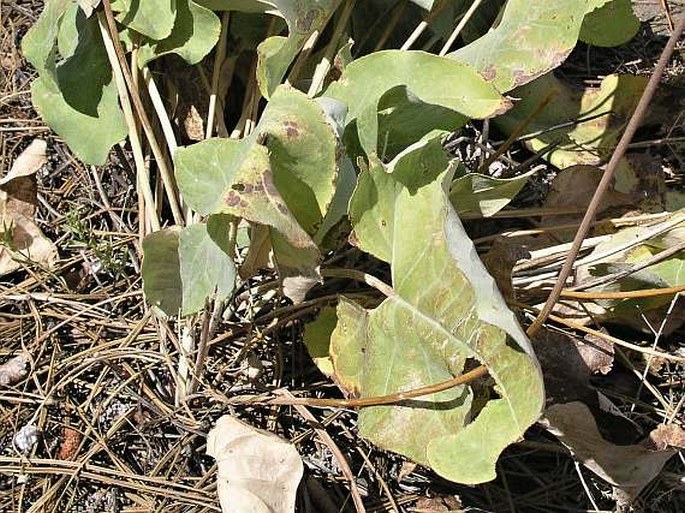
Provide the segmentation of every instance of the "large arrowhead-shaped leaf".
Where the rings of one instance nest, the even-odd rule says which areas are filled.
[[[507,92],[516,87],[524,84],[560,65],[566,58],[576,44],[584,17],[590,6],[591,0],[548,0],[541,2],[532,2],[525,0],[508,0],[502,18],[497,27],[470,44],[448,55],[457,60],[468,63],[478,70],[502,92]]]
[[[59,134],[79,158],[87,163],[100,165],[105,162],[111,147],[125,138],[127,133],[126,125],[118,103],[117,92],[99,30],[96,18],[86,18],[76,2],[64,0],[52,0],[47,2],[42,15],[24,39],[23,46],[26,57],[38,71],[40,77],[32,84],[32,98],[35,108],[47,124]],[[62,60],[57,61],[58,50]]]
[[[176,14],[176,0],[116,0],[112,2],[112,9],[118,13],[117,18],[118,21],[129,28],[154,40],[162,40],[168,37],[172,31]]]
[[[199,62],[208,54],[218,41],[221,26],[218,18],[214,13],[190,0],[177,0],[177,12],[173,28],[169,36],[161,41],[153,41],[140,47],[138,62],[141,66],[153,59],[165,54],[174,53],[180,56],[192,65]]]
[[[368,311],[343,301],[338,308],[339,321],[331,340],[331,354],[339,382],[360,390],[362,397],[378,396],[421,387],[450,379],[477,364],[485,364],[494,383],[495,400],[487,382],[462,386],[397,405],[363,408],[360,413],[360,432],[379,446],[401,453],[432,468],[446,478],[462,483],[477,483],[494,479],[497,457],[505,447],[519,439],[528,426],[537,419],[543,406],[544,394],[540,371],[528,341],[478,257],[447,197],[447,191],[452,173],[448,170],[432,180],[425,178],[436,172],[407,174],[399,181],[393,175],[404,167],[395,162],[387,168],[376,159],[363,173],[351,205],[354,234],[360,246],[391,263],[393,294],[375,309]],[[416,162],[421,162],[424,153],[435,151],[429,143],[409,150],[399,158],[408,159],[411,151]],[[362,209],[369,213],[359,218]]]
[[[453,60],[418,51],[386,50],[355,60],[347,66],[340,80],[330,85],[325,95],[342,101],[348,105],[347,126],[356,121],[357,130],[362,148],[369,154],[374,153],[380,141],[386,140],[386,133],[379,133],[378,110],[385,94],[398,95],[398,89],[404,90],[399,98],[411,99],[433,109],[420,115],[414,112],[414,120],[422,125],[422,135],[434,128],[454,130],[462,125],[470,118],[486,118],[503,112],[511,105],[470,66]],[[383,110],[393,110],[394,104],[382,104]],[[393,124],[401,131],[406,129],[400,121]],[[429,122],[434,119],[434,126]],[[390,130],[386,123],[386,131]]]
[[[224,212],[273,228],[278,234],[272,234],[272,243],[282,276],[292,278],[299,276],[319,279],[317,268],[320,258],[319,252],[312,238],[323,221],[334,194],[337,177],[338,155],[336,132],[318,103],[295,90],[285,87],[277,90],[268,105],[258,126],[250,137],[243,140],[212,139],[180,150],[174,156],[180,189],[190,205],[201,214]]]

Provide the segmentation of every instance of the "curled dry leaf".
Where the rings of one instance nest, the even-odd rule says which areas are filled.
[[[685,430],[676,424],[661,424],[649,434],[647,438],[640,444],[649,450],[664,450],[668,448],[685,449]]]
[[[221,508],[224,513],[293,513],[295,506],[296,491],[303,474],[303,465],[301,459],[294,446],[267,432],[256,429],[231,416],[222,416],[209,434],[207,441],[207,453],[216,459],[218,467],[217,486]]]
[[[46,150],[47,146],[45,141],[40,139],[35,139],[17,158],[13,164],[8,174],[0,180],[0,185],[5,185],[13,179],[23,176],[29,176],[37,172],[46,162]]]
[[[557,404],[547,409],[544,417],[547,429],[561,441],[584,466],[614,486],[614,496],[621,510],[629,505],[646,485],[659,474],[663,466],[677,451],[670,449],[653,451],[640,445],[619,446],[609,442],[602,437],[598,429],[594,418],[588,407],[579,401],[563,404]]]
[[[25,378],[28,372],[29,362],[29,357],[23,353],[12,358],[0,366],[0,385],[5,386],[11,386],[19,382]]]
[[[533,346],[542,367],[548,404],[561,403],[578,400],[582,400],[590,404],[596,404],[596,393],[590,386],[590,376],[595,373],[600,372],[604,374],[610,370],[613,363],[614,354],[613,345],[597,337],[590,339],[581,340],[566,333],[542,328],[533,339]]]
[[[37,188],[35,174],[45,162],[45,142],[41,140],[34,140],[15,161],[8,174],[0,180],[0,276],[7,274],[21,268],[23,262],[32,262],[51,266],[57,258],[57,249],[42,233],[32,219],[35,214],[37,201]]]

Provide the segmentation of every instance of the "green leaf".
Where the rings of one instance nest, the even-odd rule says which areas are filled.
[[[232,294],[235,284],[236,269],[231,256],[232,250],[229,234],[230,215],[221,214],[209,216],[207,223],[191,225],[182,229],[176,226],[152,233],[143,240],[143,251],[144,257],[142,266],[143,288],[148,302],[170,316],[192,314],[204,308],[206,299],[215,294],[218,300],[224,300]]]
[[[333,334],[331,351],[337,380],[358,385],[362,397],[371,397],[419,388],[450,379],[478,363],[485,365],[494,381],[495,399],[487,400],[493,392],[486,382],[476,382],[393,406],[366,407],[360,411],[360,433],[381,447],[401,453],[420,463],[428,465],[445,478],[458,482],[473,484],[493,480],[498,456],[506,446],[516,441],[539,416],[544,403],[544,392],[541,374],[529,342],[481,262],[448,200],[446,189],[451,180],[451,171],[443,172],[433,181],[419,180],[392,187],[384,182],[395,176],[376,161],[370,169],[361,173],[371,175],[371,179],[361,179],[352,201],[370,200],[366,207],[373,218],[386,218],[386,226],[376,231],[362,231],[353,223],[360,247],[390,259],[394,293],[373,310],[367,311],[342,302],[338,308],[339,322]],[[353,359],[339,366],[339,356]],[[375,187],[375,194],[365,190]]]
[[[244,140],[212,139],[178,150],[174,157],[180,189],[189,204],[201,214],[224,212],[273,228],[277,234],[272,233],[272,243],[281,276],[288,279],[288,294],[295,278],[302,277],[310,284],[320,280],[317,269],[321,256],[312,238],[322,223],[335,192],[338,170],[338,151],[336,133],[318,103],[293,89],[282,87],[275,92],[253,134]],[[299,284],[294,287],[300,291],[306,289]],[[291,297],[300,298],[300,292]]]
[[[457,213],[473,213],[488,217],[498,212],[508,204],[518,194],[534,171],[530,171],[514,178],[502,179],[476,173],[469,173],[456,179],[451,186],[449,198]]]
[[[559,66],[567,57],[576,44],[580,31],[583,18],[588,9],[588,0],[550,0],[542,2],[530,2],[526,0],[508,0],[501,21],[495,28],[482,37],[462,48],[447,55],[452,58],[470,64],[476,69],[501,92],[507,92],[536,78]]]
[[[288,37],[272,36],[261,43],[257,49],[258,56],[257,79],[262,95],[268,99],[280,84],[287,70],[310,36],[316,31],[322,30],[339,4],[341,0],[310,0],[306,3],[299,0],[272,0],[273,5],[278,9],[277,14],[285,19],[288,27]]]
[[[306,324],[304,331],[303,340],[310,355],[321,372],[328,376],[333,375],[333,368],[329,352],[330,340],[337,323],[337,317],[335,308],[329,307],[324,307],[315,320]]]
[[[141,67],[151,60],[165,54],[174,53],[180,56],[190,64],[197,64],[211,51],[218,41],[221,25],[217,16],[211,11],[199,5],[192,0],[177,0],[177,12],[173,28],[169,36],[162,41],[149,43],[141,46],[139,52],[138,63]]]
[[[226,299],[232,294],[235,285],[236,269],[231,255],[232,251],[229,234],[230,215],[215,215],[209,217],[207,224],[198,224],[185,227],[181,233],[178,247],[182,288],[182,314],[186,315],[194,313],[204,308],[206,299],[216,293],[216,299],[222,301]]]
[[[429,140],[420,141],[409,147],[385,167],[376,157],[371,156],[371,170],[362,172],[358,179],[358,184],[350,201],[349,214],[353,227],[351,239],[356,246],[386,262],[392,262],[393,238],[396,229],[408,229],[395,226],[395,195],[401,190],[408,187],[411,192],[434,180],[438,173],[446,169],[450,161],[450,157],[442,148],[440,136]]]
[[[504,112],[511,104],[504,98],[474,70],[467,65],[453,60],[418,51],[385,50],[355,60],[347,66],[340,80],[330,85],[324,95],[342,101],[348,106],[347,125],[356,122],[360,142],[367,155],[374,152],[386,135],[379,132],[378,110],[381,100],[391,89],[399,87],[406,88],[405,96],[411,95],[416,101],[450,110],[461,115],[453,117],[451,129],[459,128],[469,118],[485,118]],[[393,108],[384,104],[384,109]]]
[[[37,111],[48,125],[60,135],[79,158],[88,164],[103,165],[111,147],[126,138],[127,128],[119,106],[117,92],[96,18],[87,19],[77,3],[56,0],[47,3],[42,15],[24,39],[23,46],[26,57],[37,69],[39,76],[32,85],[32,100]],[[62,59],[57,61],[57,42]]]
[[[521,99],[512,110],[494,120],[498,128],[509,134],[537,108],[550,91],[557,90],[556,96],[534,119],[528,126],[528,133],[533,135],[524,136],[525,143],[531,150],[536,152],[551,145],[557,145],[543,157],[559,168],[565,168],[576,164],[597,165],[607,160],[638,102],[646,83],[646,78],[623,75],[610,75],[604,78],[599,88],[588,88],[583,91],[577,91],[566,85],[550,73],[516,90],[514,94]]]
[[[208,9],[216,11],[234,11],[250,13],[263,13],[275,10],[274,9],[274,1],[260,0],[198,0],[197,3]]]
[[[601,47],[609,47],[618,46],[631,40],[637,33],[641,23],[632,11],[631,0],[613,0],[590,12],[583,21],[579,39],[588,44]]]
[[[178,315],[182,305],[182,284],[180,270],[179,248],[180,228],[174,226],[148,235],[143,241],[143,259],[141,271],[143,279],[143,288],[145,296],[148,302],[170,316]]]
[[[162,40],[168,37],[172,31],[176,14],[176,0],[114,0],[112,3],[112,10],[119,13],[116,17],[120,23],[151,39],[158,40]]]

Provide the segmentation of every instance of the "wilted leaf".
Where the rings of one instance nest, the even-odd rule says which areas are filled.
[[[509,204],[512,200],[524,186],[534,170],[515,177],[506,179],[493,177],[477,173],[468,173],[456,179],[453,183],[450,190],[450,200],[458,213],[473,213],[488,217],[493,215]]]
[[[451,115],[460,114],[451,120],[451,130],[458,128],[470,118],[485,118],[504,112],[511,104],[506,100],[471,67],[460,62],[419,51],[386,50],[377,52],[354,61],[347,66],[340,80],[331,84],[324,95],[343,101],[348,107],[346,126],[356,122],[357,133],[363,149],[369,154],[376,152],[380,142],[385,139],[386,134],[379,132],[378,110],[383,96],[397,88],[403,88],[407,97],[411,96],[416,101],[449,110]],[[423,127],[422,132],[427,133],[430,127]],[[393,108],[384,104],[384,109]],[[431,128],[445,128],[440,125]],[[420,119],[422,124],[426,119]],[[413,121],[420,121],[415,117]]]
[[[7,175],[0,179],[0,186],[6,185],[12,180],[19,177],[29,176],[37,172],[47,160],[46,153],[47,145],[45,141],[40,139],[34,139],[31,143],[16,159]]]
[[[585,466],[600,477],[616,487],[615,498],[625,505],[635,498],[646,485],[657,476],[666,462],[675,454],[674,450],[651,451],[639,445],[619,446],[606,441],[600,434],[592,414],[585,404],[578,402],[553,405],[545,413],[545,420],[548,425],[547,429],[559,439],[574,455]]]
[[[23,264],[39,264],[51,267],[58,257],[57,249],[51,241],[45,237],[34,221],[37,204],[37,186],[35,173],[45,161],[45,141],[36,140],[23,151],[13,164],[8,174],[0,180],[0,276],[20,269]]]
[[[38,71],[40,77],[32,83],[32,100],[36,109],[46,123],[60,135],[79,158],[87,163],[98,165],[104,164],[111,147],[125,138],[128,132],[118,101],[116,88],[96,19],[92,17],[87,19],[76,2],[69,0],[54,0],[47,3],[39,19],[24,38],[23,47],[25,55]],[[62,59],[57,61],[57,49]],[[55,43],[59,39],[59,49]]]
[[[579,39],[588,44],[603,47],[609,47],[621,45],[633,38],[639,29],[640,22],[633,12],[631,0],[612,0],[592,11],[584,18],[580,33]]]
[[[428,465],[444,477],[458,482],[477,483],[494,479],[497,457],[505,447],[520,438],[527,427],[538,418],[544,399],[541,375],[528,341],[484,268],[448,200],[446,189],[452,173],[442,173],[429,165],[421,172],[422,157],[436,150],[424,142],[399,157],[404,163],[415,162],[413,173],[400,162],[393,162],[387,167],[372,158],[371,167],[363,172],[351,203],[351,214],[357,245],[391,263],[393,294],[374,310],[367,311],[348,302],[341,302],[338,308],[338,324],[332,338],[331,354],[339,381],[359,388],[362,397],[372,397],[418,388],[453,378],[479,362],[489,368],[498,398],[487,401],[490,392],[484,383],[461,386],[400,405],[363,408],[360,413],[360,432],[381,447],[401,453],[418,462]],[[421,227],[412,228],[418,218]]]
[[[155,40],[162,40],[168,37],[171,33],[173,27],[176,14],[176,1],[168,0],[114,0],[112,3],[112,10],[120,14],[116,17],[120,23],[137,32]]]
[[[587,257],[588,264],[579,266],[576,272],[578,284],[588,283],[597,278],[628,269],[632,266],[654,257],[664,250],[681,245],[685,242],[685,211],[674,212],[671,219],[665,222],[674,224],[671,229],[660,235],[649,238],[637,245],[633,242],[644,237],[645,231],[655,228],[648,226],[639,226],[623,228],[603,242],[599,243]],[[685,284],[685,250],[662,261],[610,283],[593,287],[588,290],[599,292],[606,291],[626,291],[679,286]],[[644,324],[639,314],[665,306],[672,300],[672,296],[660,296],[649,298],[633,298],[618,300],[598,300],[597,302],[607,310],[606,316],[625,320],[626,322]],[[676,329],[677,325],[670,328]]]
[[[206,223],[191,225],[184,228],[172,227],[148,235],[143,242],[143,258],[142,272],[144,291],[148,301],[168,315],[188,315],[203,309],[207,298],[216,294],[217,300],[224,300],[232,294],[235,284],[236,271],[232,256],[229,233],[230,216],[221,214],[209,216]]]
[[[558,92],[553,100],[541,110],[528,127],[528,136],[524,136],[524,142],[531,150],[536,152],[552,145],[557,145],[542,157],[561,169],[578,164],[598,165],[607,161],[641,95],[646,82],[645,78],[625,75],[609,75],[603,79],[599,89],[591,88],[577,92],[568,87],[552,74],[548,74],[513,92],[520,99],[512,110],[494,120],[495,124],[506,133],[510,133],[533,112],[552,91]]]
[[[207,440],[207,453],[218,461],[217,489],[222,511],[226,513],[293,513],[295,507],[296,491],[303,474],[303,465],[300,457],[294,446],[267,432],[256,429],[232,417],[226,415],[218,419],[216,426],[209,432]]]
[[[507,92],[532,80],[559,66],[567,57],[576,44],[583,19],[588,8],[588,1],[549,0],[544,2],[530,2],[526,0],[508,0],[502,18],[497,27],[468,45],[447,55],[452,58],[470,64],[476,69],[501,92]]]
[[[142,66],[151,60],[165,54],[174,53],[180,56],[190,64],[197,64],[208,54],[217,43],[221,26],[218,17],[211,11],[197,4],[191,0],[176,0],[177,13],[172,31],[168,37],[160,41],[153,41],[140,47],[138,61],[139,65]]]

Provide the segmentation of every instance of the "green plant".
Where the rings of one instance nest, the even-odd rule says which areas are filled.
[[[236,229],[240,220],[252,226],[248,263],[260,262],[271,251],[286,296],[297,302],[327,274],[321,268],[329,234],[346,218],[351,224],[350,239],[356,247],[391,266],[392,284],[367,279],[387,296],[376,308],[366,309],[342,295],[334,317],[328,313],[317,341],[325,340],[324,367],[348,393],[369,398],[410,390],[455,378],[482,364],[490,376],[408,402],[360,409],[360,431],[379,446],[397,451],[457,482],[478,483],[494,479],[497,456],[538,418],[545,401],[541,373],[530,344],[477,255],[456,213],[475,211],[490,215],[505,206],[523,185],[527,176],[499,181],[488,176],[469,174],[443,149],[443,139],[473,119],[494,119],[513,134],[519,122],[508,113],[513,103],[505,94],[546,75],[563,61],[579,40],[618,44],[634,35],[636,22],[622,0],[487,1],[473,18],[480,2],[415,0],[411,2],[331,0],[247,0],[107,1],[47,0],[44,12],[24,42],[25,53],[40,74],[33,86],[33,101],[39,113],[86,163],[103,164],[112,146],[129,136],[139,175],[147,225],[154,230],[144,241],[143,279],[147,300],[168,315],[190,315],[204,309],[208,297],[223,301],[232,295],[236,280]],[[204,141],[179,148],[150,67],[162,56],[174,53],[203,75],[200,62],[215,49]],[[176,226],[160,230],[135,112],[150,145]],[[132,75],[146,83],[172,161],[167,158],[142,102]],[[232,120],[220,92],[239,83],[245,88],[241,113]],[[612,16],[617,5],[624,19],[609,36],[599,30],[603,17]],[[229,122],[235,137],[208,138]],[[464,45],[452,52],[455,36],[461,31]],[[248,276],[255,266],[245,264],[240,273]],[[401,4],[408,14],[391,16]],[[418,16],[427,20],[410,31]],[[409,50],[417,41],[427,50]]]

